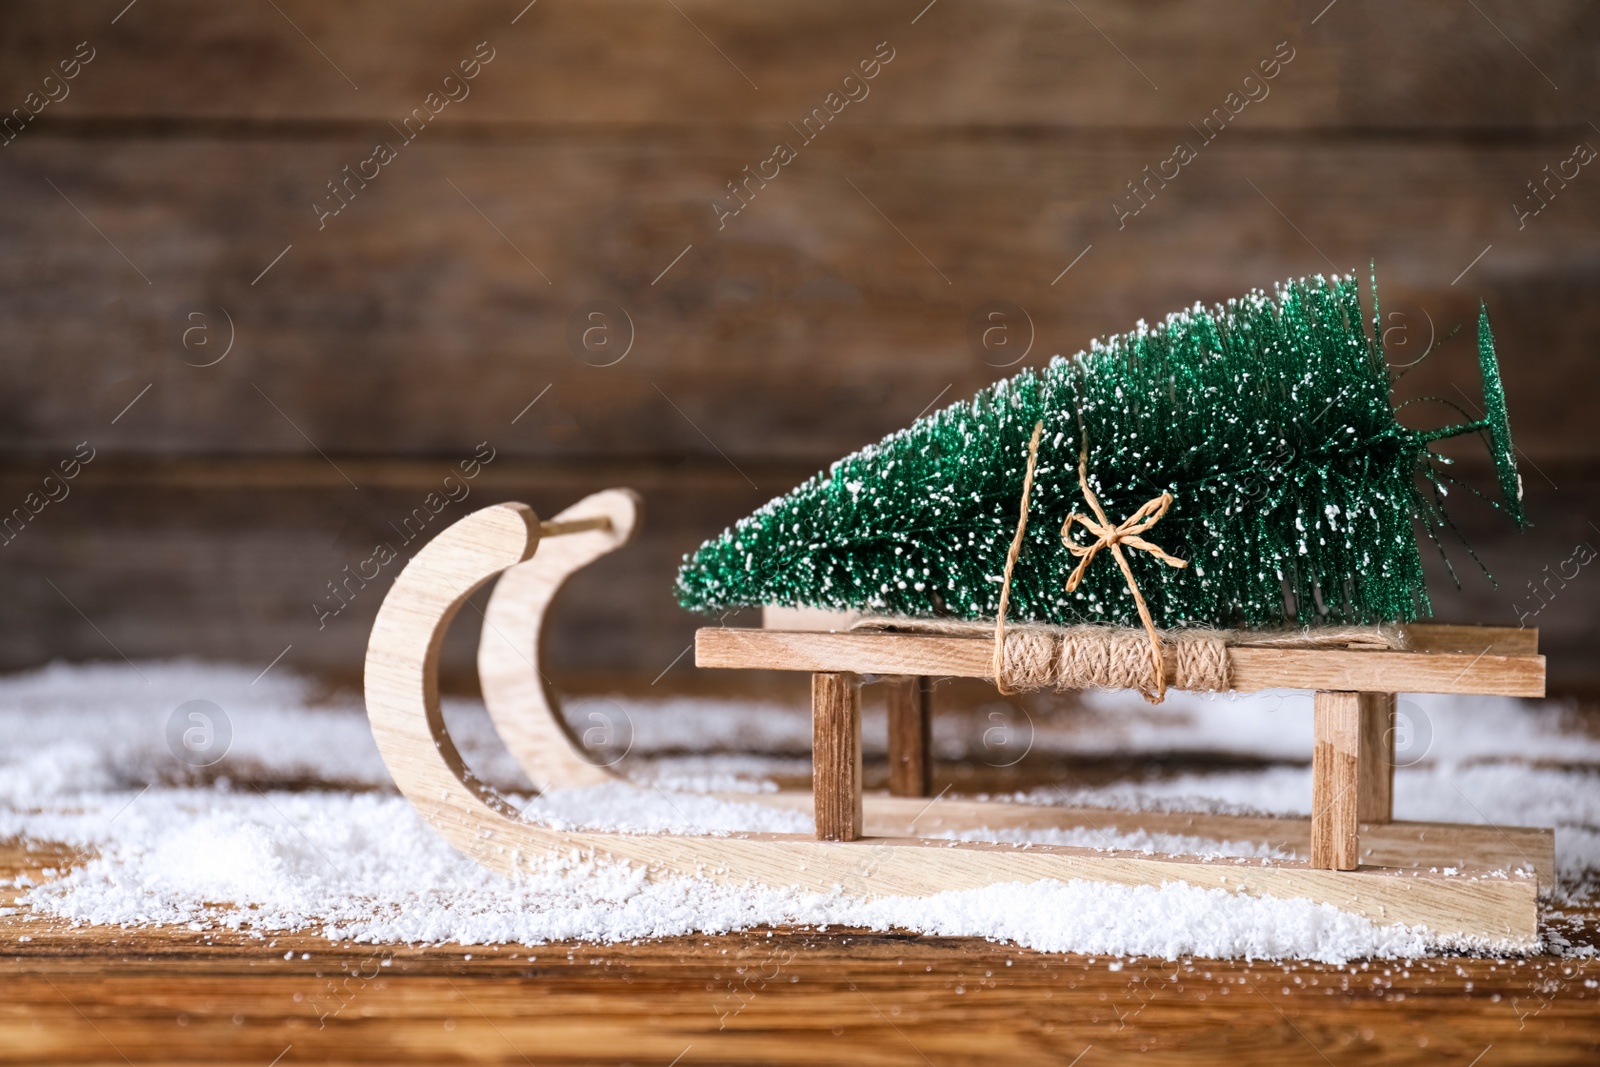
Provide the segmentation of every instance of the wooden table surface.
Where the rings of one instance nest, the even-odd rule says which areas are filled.
[[[979,940],[846,931],[768,930],[622,944],[422,948],[331,943],[312,932],[261,941],[168,929],[73,928],[21,912],[0,918],[0,1064],[325,1063],[568,1063],[604,1060],[645,1064],[863,1062],[894,1064],[1081,1062],[1085,1067],[1136,1051],[1146,1063],[1539,1064],[1600,1062],[1600,960],[1545,957],[1503,961],[1457,958],[1334,965],[1192,959],[1130,961],[1033,951]],[[61,848],[0,845],[0,878],[33,877],[72,858]],[[1567,910],[1560,928],[1575,943],[1600,943],[1600,909]]]

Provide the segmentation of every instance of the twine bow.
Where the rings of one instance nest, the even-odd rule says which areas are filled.
[[[1109,548],[1119,564],[1151,644],[1154,691],[1142,693],[1149,702],[1159,703],[1164,699],[1166,687],[1161,641],[1135,577],[1123,552],[1123,546],[1145,551],[1170,566],[1181,568],[1189,565],[1141,537],[1165,516],[1174,499],[1168,491],[1147,502],[1122,523],[1113,526],[1087,481],[1087,439],[1083,436],[1078,469],[1080,488],[1095,518],[1075,513],[1069,514],[1061,529],[1061,541],[1080,562],[1066,581],[1066,592],[1076,591],[1089,564],[1101,548]],[[1019,520],[1005,563],[996,621],[993,669],[997,688],[1003,695],[1014,692],[1005,681],[1005,623],[1013,571],[1023,543],[1043,421],[1038,421],[1031,436],[1020,504]],[[1086,545],[1074,541],[1069,534],[1075,521],[1085,527],[1097,539]]]
[[[1087,481],[1087,441],[1083,438],[1078,471],[1081,490],[1095,517],[1091,518],[1074,512],[1067,517],[1061,529],[1061,541],[1080,562],[1066,581],[1066,591],[1070,593],[1077,589],[1087,568],[1101,548],[1109,548],[1121,569],[1151,644],[1153,664],[1154,692],[1143,694],[1151,703],[1161,703],[1166,691],[1165,674],[1160,640],[1147,606],[1122,547],[1147,551],[1157,559],[1175,568],[1187,567],[1187,562],[1174,557],[1140,535],[1149,530],[1165,516],[1174,499],[1167,491],[1147,502],[1120,524],[1113,526]],[[1075,541],[1070,536],[1074,521],[1080,524],[1097,539],[1086,546]]]

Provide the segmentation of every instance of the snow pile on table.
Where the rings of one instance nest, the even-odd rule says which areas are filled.
[[[358,704],[348,696],[330,699],[282,668],[255,682],[247,670],[191,662],[51,668],[0,680],[0,837],[59,842],[80,851],[64,875],[28,889],[19,902],[39,913],[102,925],[178,924],[261,933],[319,928],[336,940],[483,943],[628,939],[787,925],[866,927],[1004,939],[1044,950],[1133,955],[1345,959],[1366,956],[1419,956],[1445,948],[1496,949],[1448,942],[1424,930],[1384,926],[1309,900],[1254,899],[1186,885],[1126,887],[1084,881],[1002,885],[923,898],[859,899],[752,885],[730,887],[688,877],[647,877],[637,868],[557,854],[540,859],[517,883],[491,873],[454,852],[393,792]],[[474,767],[543,824],[652,833],[810,832],[810,815],[694,793],[687,780],[770,789],[761,777],[793,766],[792,735],[809,728],[805,709],[677,699],[651,703],[605,698],[628,721],[632,752],[618,764],[635,782],[527,797],[527,782],[498,745],[480,705],[456,701],[446,708],[453,734]],[[1419,716],[1436,724],[1432,745],[1396,777],[1398,816],[1557,826],[1558,872],[1568,883],[1588,879],[1600,864],[1600,769],[1600,742],[1564,728],[1560,708],[1510,700],[1419,700]],[[1209,750],[1303,760],[1310,744],[1310,715],[1293,694],[1245,699],[1181,697],[1143,721],[1136,705],[1098,696],[1073,730],[1054,722],[1034,733],[1035,749],[1126,753]],[[1039,794],[1039,803],[1304,813],[1311,792],[1307,767],[1270,766]],[[1254,843],[1070,830],[987,835],[989,839],[1206,854],[1219,858],[1275,856]],[[206,769],[187,766],[169,751],[169,720],[180,703],[208,699],[222,709],[232,738],[226,758]],[[733,721],[766,723],[745,732],[745,742],[780,754],[672,755],[711,749]],[[944,732],[948,748],[970,735],[958,724]]]

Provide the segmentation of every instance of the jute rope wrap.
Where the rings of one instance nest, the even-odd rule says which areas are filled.
[[[1021,496],[1019,520],[1005,561],[994,632],[993,674],[998,691],[1003,695],[1015,692],[1007,683],[1008,673],[1005,665],[1007,656],[1005,630],[1013,571],[1021,550],[1028,519],[1032,487],[1037,461],[1037,455],[1044,422],[1038,421],[1033,429],[1029,443],[1028,456]]]
[[[1106,689],[1134,689],[1145,693],[1164,692],[1167,685],[1191,691],[1222,691],[1229,688],[1228,659],[1224,640],[1207,632],[1168,634],[1162,648],[1171,652],[1171,681],[1164,656],[1162,677],[1156,676],[1147,633],[1137,629],[1082,627],[1059,631],[1043,628],[1013,628],[1005,635],[1001,679],[1012,692],[1050,688],[1059,690]]]
[[[1065,691],[1096,688],[1154,690],[1156,680],[1146,632],[1139,629],[1088,625],[1071,627],[1024,624],[1003,630],[1003,652],[997,666],[996,683],[1005,693],[1052,688]],[[1184,629],[1158,632],[1163,652],[1163,673],[1169,686],[1190,691],[1224,691],[1230,688],[1228,647],[1335,648],[1399,650],[1405,645],[1399,628],[1389,627],[1330,627],[1306,630],[1251,631],[1247,630]],[[866,617],[854,622],[850,629],[939,634],[988,639],[995,629],[983,621]]]

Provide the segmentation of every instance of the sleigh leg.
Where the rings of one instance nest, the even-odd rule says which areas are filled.
[[[812,678],[813,730],[813,789],[816,837],[822,840],[852,841],[861,838],[863,825],[860,681],[858,675],[846,673],[814,673]]]
[[[1314,700],[1314,725],[1311,866],[1322,869],[1353,870],[1359,865],[1359,823],[1358,804],[1362,741],[1361,695],[1354,692],[1317,691]]]
[[[1358,781],[1357,816],[1361,823],[1386,823],[1393,820],[1394,720],[1396,697],[1390,693],[1363,692],[1359,694],[1361,726],[1361,733],[1357,772]]]
[[[929,754],[931,729],[930,706],[931,687],[929,679],[915,676],[886,677],[888,731],[889,791],[892,796],[918,797],[931,795],[931,763]]]

